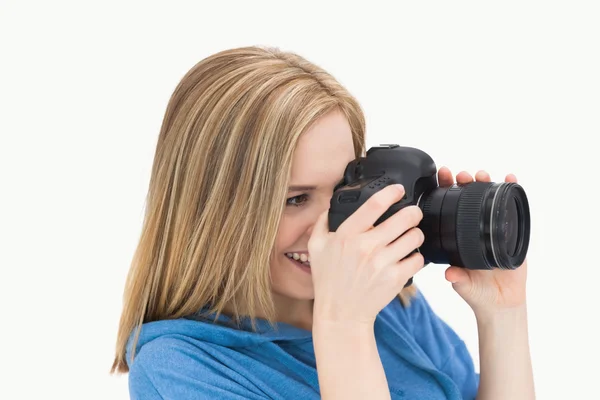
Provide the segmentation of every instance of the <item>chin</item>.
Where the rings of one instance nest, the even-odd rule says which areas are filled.
[[[314,288],[311,275],[293,264],[284,254],[278,260],[277,264],[271,266],[272,286],[273,293],[296,300],[314,300]]]
[[[305,290],[294,288],[283,288],[279,289],[277,288],[273,288],[273,292],[281,297],[285,297],[289,299],[301,301],[305,301],[314,300],[314,292],[311,287],[310,291],[305,289]]]

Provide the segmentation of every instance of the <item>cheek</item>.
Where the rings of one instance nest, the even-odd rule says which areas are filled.
[[[276,248],[278,253],[280,254],[288,250],[294,250],[290,248],[299,241],[298,240],[306,230],[303,223],[302,219],[295,216],[288,216],[284,215],[280,224],[276,241]]]
[[[305,214],[299,212],[291,216],[290,215],[283,217],[279,228],[272,260],[270,265],[271,281],[271,287],[272,291],[282,296],[293,299],[302,300],[310,300],[314,299],[314,291],[311,275],[294,266],[286,257],[284,253],[291,250],[306,248],[307,244],[306,233],[309,227],[307,224],[308,219]]]

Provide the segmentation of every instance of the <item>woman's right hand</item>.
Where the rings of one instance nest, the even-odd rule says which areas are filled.
[[[424,236],[421,230],[416,227],[422,219],[422,212],[418,206],[407,206],[375,227],[373,225],[389,207],[403,198],[404,190],[401,185],[390,185],[373,195],[347,219],[341,225],[336,232],[330,232],[328,225],[328,210],[319,216],[308,243],[308,249],[311,259],[311,270],[315,294],[313,321],[368,324],[373,324],[378,313],[398,295],[408,280],[424,266],[424,259],[418,252],[406,257],[423,243]]]

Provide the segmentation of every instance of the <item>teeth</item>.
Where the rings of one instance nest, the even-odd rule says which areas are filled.
[[[303,263],[310,264],[310,256],[306,255],[308,254],[290,253],[286,253],[286,256],[295,260],[299,261]]]

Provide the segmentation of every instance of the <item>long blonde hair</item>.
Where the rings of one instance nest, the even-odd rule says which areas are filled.
[[[270,322],[274,322],[274,306],[271,298],[269,264],[286,198],[293,153],[299,137],[316,119],[336,108],[344,113],[351,127],[356,157],[365,156],[365,123],[363,113],[356,99],[327,72],[298,55],[275,48],[243,47],[220,52],[203,59],[187,72],[176,88],[168,104],[158,139],[146,202],[145,216],[140,239],[132,261],[125,288],[114,361],[111,372],[127,372],[126,348],[130,335],[137,328],[133,350],[143,322],[177,318],[194,313],[207,306],[219,315],[226,305],[234,309],[236,316],[249,316],[253,321],[258,309]],[[399,293],[405,305],[416,290],[413,286]]]

